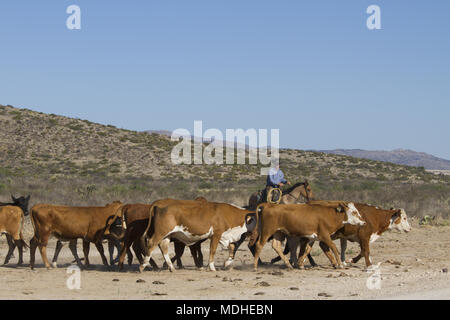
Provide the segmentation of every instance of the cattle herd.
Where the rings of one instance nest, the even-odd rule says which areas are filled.
[[[160,250],[170,271],[175,271],[174,262],[182,269],[182,256],[187,245],[191,251],[196,267],[203,268],[202,243],[210,239],[208,270],[215,271],[214,257],[219,244],[230,251],[224,265],[225,269],[232,267],[238,248],[248,238],[248,246],[254,257],[254,271],[263,263],[260,259],[261,250],[269,240],[277,255],[270,263],[282,260],[288,268],[303,268],[307,257],[312,266],[316,265],[310,254],[315,241],[319,241],[320,247],[335,268],[340,268],[349,263],[357,263],[363,256],[368,269],[372,264],[369,246],[386,231],[393,229],[409,232],[411,228],[404,209],[384,209],[366,204],[343,201],[322,201],[307,199],[307,203],[287,204],[275,204],[263,203],[242,208],[231,204],[211,202],[203,198],[192,200],[180,200],[168,199],[155,201],[151,204],[124,204],[117,201],[102,207],[72,207],[38,203],[28,210],[29,197],[12,198],[12,203],[0,203],[0,232],[6,235],[9,249],[4,263],[8,264],[16,247],[19,255],[18,265],[23,264],[23,248],[29,246],[31,270],[35,267],[35,254],[38,247],[46,269],[57,267],[57,259],[64,242],[69,242],[69,247],[79,267],[89,266],[89,245],[94,243],[105,266],[116,264],[113,255],[115,247],[119,250],[118,267],[122,272],[126,256],[131,266],[134,255],[139,261],[141,273],[146,267],[159,268],[152,257],[156,249]],[[345,255],[347,241],[358,242],[362,252],[356,257],[347,261]],[[29,214],[34,234],[28,246],[22,235],[24,219]],[[58,239],[52,263],[48,261],[47,252],[48,241],[53,236]],[[77,252],[77,239],[83,240],[84,266]],[[103,245],[106,240],[109,246],[110,260],[105,257]],[[169,247],[173,241],[175,256],[169,257]],[[333,240],[341,240],[341,250],[340,255]],[[282,244],[285,239],[287,246],[283,249]],[[286,256],[290,251],[290,260]]]

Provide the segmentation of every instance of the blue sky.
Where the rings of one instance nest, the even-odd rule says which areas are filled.
[[[0,103],[75,117],[135,130],[187,128],[193,132],[193,120],[203,120],[203,128],[253,128],[280,129],[281,147],[309,149],[358,148],[367,149],[383,149],[408,148],[450,159],[450,36],[450,1],[356,0],[339,1],[259,0],[120,1],[80,0],[26,1],[17,0],[0,2]],[[73,3],[81,7],[81,30],[67,30],[66,25],[66,8]],[[368,30],[366,26],[366,8],[372,4],[380,5],[382,30]]]

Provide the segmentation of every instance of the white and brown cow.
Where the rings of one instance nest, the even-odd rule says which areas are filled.
[[[330,236],[346,224],[362,225],[366,224],[352,202],[337,202],[336,203],[324,205],[318,204],[299,204],[283,205],[265,204],[259,205],[255,214],[257,226],[254,231],[260,234],[256,244],[254,259],[254,269],[257,271],[259,257],[263,247],[269,239],[273,236],[272,244],[273,248],[282,259],[288,267],[292,269],[292,265],[283,253],[281,244],[286,236],[295,236],[308,239],[313,241],[318,240],[327,244],[332,250],[337,261],[332,264],[338,267],[342,267],[337,249]],[[330,259],[335,260],[330,252],[328,255]]]
[[[235,247],[234,243],[239,241],[248,231],[245,219],[247,215],[253,212],[229,204],[212,202],[190,201],[162,200],[154,203],[151,213],[152,217],[151,225],[148,243],[143,244],[146,248],[146,257],[144,263],[139,267],[142,272],[149,263],[154,249],[159,245],[169,269],[173,272],[175,269],[168,255],[168,246],[172,238],[183,243],[188,246],[191,246],[206,239],[211,239],[209,261],[209,269],[215,272],[214,258],[219,242],[224,248],[228,248],[230,253],[229,258],[225,263],[225,268],[230,267],[234,261]]]
[[[355,203],[355,206],[358,210],[366,223],[364,226],[346,225],[331,236],[332,240],[340,239],[341,243],[341,259],[342,263],[357,263],[364,255],[367,269],[372,265],[370,254],[370,244],[375,242],[383,233],[389,230],[397,230],[403,232],[407,232],[411,231],[411,227],[408,222],[408,218],[404,209],[395,209],[385,210],[378,207],[361,203]],[[360,243],[361,252],[358,256],[350,260],[346,261],[345,256],[347,245],[347,241],[356,242]],[[296,252],[300,242],[304,246],[304,240],[297,237],[290,237],[288,240],[288,249],[283,254],[291,253],[291,260],[296,259]],[[309,204],[316,204],[329,205],[335,203],[328,201],[310,201]],[[321,242],[320,245],[323,251],[329,250],[328,246]],[[312,266],[316,265],[313,258],[309,256]],[[271,261],[273,262],[280,261],[278,257]],[[300,262],[301,268],[304,263]],[[312,247],[313,243],[308,243]]]
[[[397,230],[401,232],[410,232],[412,228],[409,223],[406,213],[404,209],[395,209],[385,210],[378,207],[361,203],[355,203],[356,208],[358,209],[366,223],[364,226],[358,226],[346,225],[335,233],[332,237],[333,240],[337,239],[341,239],[341,261],[345,263],[357,263],[363,256],[365,259],[367,269],[372,265],[372,260],[370,256],[370,244],[375,242],[383,233],[389,230]],[[360,243],[361,253],[356,257],[347,261],[345,258],[345,253],[347,246],[347,241],[356,242]],[[312,203],[320,203],[320,201],[315,201]]]

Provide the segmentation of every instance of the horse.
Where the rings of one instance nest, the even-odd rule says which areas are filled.
[[[293,185],[293,186],[286,189],[282,191],[282,196],[280,204],[293,204],[298,202],[302,198],[306,200],[306,202],[314,199],[313,191],[308,181],[306,179],[304,182],[300,182]],[[253,193],[250,197],[249,202],[247,209],[250,210],[255,210],[258,205],[263,202],[258,195],[260,195],[261,191]]]

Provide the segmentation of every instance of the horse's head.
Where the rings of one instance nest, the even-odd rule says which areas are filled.
[[[305,180],[304,185],[304,199],[305,197],[307,201],[314,200],[314,195],[311,187],[308,181],[309,180]]]

